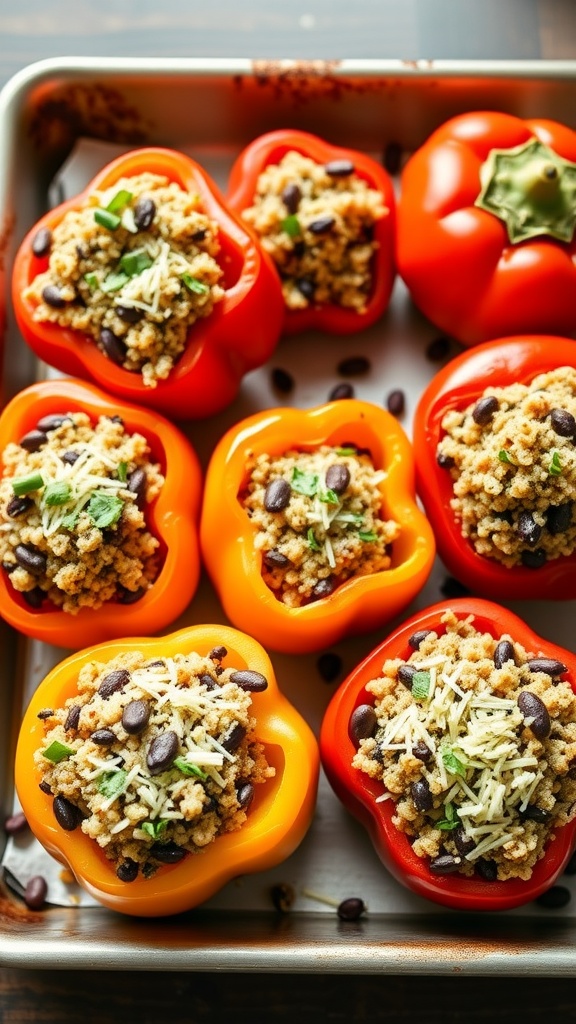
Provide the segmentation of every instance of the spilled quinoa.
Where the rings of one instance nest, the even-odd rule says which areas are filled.
[[[267,764],[264,747],[254,737],[256,721],[252,709],[252,694],[267,688],[267,680],[258,672],[223,665],[227,650],[218,646],[205,657],[193,651],[151,661],[138,651],[124,652],[106,663],[88,662],[79,672],[76,695],[70,697],[62,708],[46,708],[39,713],[45,730],[43,746],[35,752],[35,765],[58,825],[69,832],[79,828],[100,846],[121,880],[129,883],[141,875],[148,879],[161,865],[178,863],[189,853],[199,853],[221,834],[239,829],[247,818],[256,787],[274,776],[275,769]]]
[[[574,554],[576,550],[576,369],[567,366],[536,376],[529,385],[516,383],[506,387],[489,387],[475,403],[462,410],[452,410],[443,417],[442,427],[445,432],[437,448],[437,461],[452,477],[454,495],[450,503],[464,536],[468,538],[478,553],[508,566],[522,565],[535,570],[553,559]]]
[[[259,176],[252,206],[242,212],[243,219],[255,229],[263,248],[270,254],[280,274],[286,307],[291,310],[331,303],[363,313],[372,289],[372,263],[375,250],[374,225],[388,213],[382,194],[369,186],[356,172],[353,163],[346,160],[333,161],[323,165],[295,151],[290,151],[276,164],[269,165]]]
[[[290,450],[279,456],[261,454],[253,457],[247,465],[248,481],[240,499],[256,531],[254,541],[256,550],[262,554],[262,577],[279,600],[290,607],[297,607],[327,596],[340,584],[354,576],[363,576],[388,569],[391,564],[390,547],[399,534],[399,526],[395,521],[381,519],[382,498],[379,486],[386,475],[374,467],[369,456],[352,447],[338,448],[323,445],[311,452]]]
[[[92,192],[80,208],[68,211],[51,233],[42,228],[33,241],[34,251],[47,258],[47,268],[34,279],[23,296],[35,304],[34,320],[49,322],[89,335],[108,358],[126,370],[141,373],[144,383],[151,387],[167,377],[184,350],[189,329],[200,318],[207,317],[223,296],[222,270],[217,261],[219,246],[217,225],[202,210],[199,198],[161,175],[147,173],[121,179],[109,190]]]
[[[76,412],[44,417],[18,442],[9,443],[2,455],[3,473],[0,483],[0,563],[12,586],[32,608],[41,608],[45,601],[73,615],[84,607],[95,609],[111,599],[127,603],[139,598],[153,582],[159,570],[158,540],[148,531],[145,508],[158,496],[164,480],[159,466],[151,461],[146,439],[138,433],[127,433],[120,417],[100,417],[94,424],[86,413]]]
[[[576,812],[576,697],[569,683],[560,677],[568,671],[562,663],[527,650],[507,633],[496,638],[475,628],[472,616],[460,620],[449,610],[442,616],[438,629],[412,635],[406,660],[390,659],[384,663],[381,676],[367,684],[375,702],[356,709],[350,725],[358,746],[352,765],[384,785],[381,799],[394,801],[393,824],[408,837],[415,854],[427,860],[432,874],[478,874],[486,880],[529,879],[547,844],[554,839],[554,830],[574,819]]]

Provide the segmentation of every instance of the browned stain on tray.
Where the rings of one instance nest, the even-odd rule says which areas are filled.
[[[4,894],[0,893],[0,924],[4,925],[8,924],[29,925],[41,923],[43,917],[42,913],[30,910],[27,906]]]
[[[15,227],[15,216],[11,213],[5,213],[0,221],[0,273],[5,269],[8,249]]]
[[[150,127],[143,119],[138,109],[119,91],[101,83],[96,82],[89,84],[73,84],[54,89],[46,98],[39,97],[30,119],[29,132],[35,147],[41,152],[56,154],[69,151],[79,137],[83,135],[116,143],[143,145],[149,137]]]
[[[383,86],[376,79],[344,78],[337,73],[342,64],[340,60],[293,61],[288,64],[280,61],[254,60],[252,64],[252,75],[257,86],[270,92],[273,100],[279,98],[288,99],[298,104],[321,98],[328,98],[337,101],[345,94],[352,92],[363,93],[375,91]],[[235,76],[234,82],[240,89],[247,81],[241,76]]]

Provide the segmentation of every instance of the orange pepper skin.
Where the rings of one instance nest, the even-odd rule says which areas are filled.
[[[520,566],[507,567],[478,553],[463,534],[450,506],[454,486],[449,471],[440,467],[436,459],[437,446],[443,435],[441,424],[444,415],[450,410],[464,408],[476,401],[488,386],[505,387],[515,383],[528,383],[536,376],[562,366],[576,367],[576,341],[548,336],[526,336],[493,340],[463,352],[437,373],[420,398],[414,417],[414,445],[417,452],[417,489],[435,534],[439,554],[449,572],[480,596],[502,600],[530,599],[571,600],[576,592],[576,555],[554,558],[537,569]]]
[[[414,492],[414,461],[410,443],[397,420],[382,408],[354,399],[344,399],[308,410],[281,408],[258,413],[232,427],[218,443],[207,468],[200,532],[202,556],[227,616],[236,627],[247,630],[271,649],[288,653],[312,652],[335,643],[349,635],[368,632],[381,626],[409,603],[422,588],[431,570],[436,549],[431,528],[416,504]],[[338,446],[348,443],[370,450],[375,468],[387,470],[387,478],[379,485],[382,495],[382,517],[397,520],[402,530],[393,545],[391,568],[369,575],[348,579],[325,598],[291,609],[276,598],[261,576],[261,554],[254,549],[255,530],[238,498],[247,478],[246,464],[249,453],[279,455],[290,449],[313,450],[323,444]]]
[[[321,164],[334,160],[350,160],[354,165],[357,175],[382,194],[388,213],[375,224],[374,237],[377,247],[374,255],[373,274],[373,288],[364,313],[359,312],[333,304],[312,306],[299,310],[285,309],[283,333],[289,335],[315,328],[336,334],[348,334],[368,327],[380,318],[388,306],[395,278],[394,245],[396,219],[394,191],[392,181],[385,169],[363,153],[334,146],[314,135],[303,131],[279,129],[262,135],[249,144],[237,158],[230,173],[227,194],[228,206],[239,214],[253,204],[258,177],[267,166],[277,164],[290,151],[295,151]]]
[[[284,304],[275,269],[246,226],[227,208],[217,186],[197,163],[180,152],[162,148],[143,148],[118,157],[101,170],[80,195],[62,204],[41,218],[23,240],[15,257],[12,282],[13,305],[18,326],[27,343],[41,359],[65,373],[93,381],[114,395],[160,411],[172,418],[187,420],[203,418],[220,411],[231,403],[238,391],[244,374],[264,363],[272,353],[280,336]],[[54,229],[68,211],[79,208],[94,189],[109,189],[122,177],[137,176],[145,171],[163,175],[183,189],[200,195],[203,211],[217,222],[221,249],[218,260],[224,271],[224,296],[207,318],[198,320],[191,327],[187,346],[166,380],[158,380],[155,388],[144,385],[141,374],[127,371],[106,357],[91,338],[79,332],[54,324],[33,321],[33,304],[23,298],[23,291],[37,275],[46,269],[48,259],[34,256],[31,243],[39,227]]]
[[[359,664],[339,687],[327,708],[320,731],[321,762],[331,786],[348,811],[364,825],[382,862],[397,881],[417,894],[441,905],[465,911],[491,911],[511,909],[533,900],[551,887],[564,870],[576,846],[576,820],[555,830],[555,839],[548,844],[545,854],[535,866],[529,880],[512,879],[504,881],[489,882],[475,876],[433,876],[425,860],[415,854],[406,834],[399,831],[393,823],[394,801],[388,800],[376,803],[376,798],[383,793],[382,784],[351,765],[356,748],[349,729],[350,717],[358,705],[374,703],[373,695],[365,689],[368,681],[380,677],[384,660],[398,658],[406,660],[412,652],[408,640],[413,633],[422,629],[438,631],[442,614],[450,609],[461,619],[474,615],[473,626],[496,637],[508,633],[528,650],[538,650],[546,657],[562,660],[569,672],[562,676],[576,692],[576,656],[537,636],[524,621],[504,607],[480,598],[462,598],[436,604],[414,615],[390,635]]]
[[[576,330],[576,311],[574,305],[576,236],[569,243],[541,235],[515,244],[509,242],[506,226],[496,215],[473,205],[481,190],[480,169],[491,150],[514,148],[535,137],[565,159],[576,162],[576,132],[549,119],[526,120],[504,113],[476,111],[454,117],[439,127],[409,159],[401,174],[396,253],[398,272],[408,288],[415,304],[431,322],[466,346],[504,336],[521,334],[572,335]]]
[[[198,529],[202,484],[202,476],[199,461],[193,448],[176,426],[158,414],[112,398],[91,384],[73,379],[41,381],[18,393],[0,414],[0,454],[10,442],[16,442],[45,415],[67,412],[86,412],[94,422],[101,416],[121,415],[127,432],[143,434],[148,443],[152,459],[160,464],[165,480],[159,495],[147,511],[148,528],[159,541],[163,559],[160,570],[153,584],[139,600],[131,604],[107,602],[97,609],[83,607],[75,616],[45,602],[45,607],[33,610],[10,584],[6,573],[0,570],[0,615],[13,627],[28,636],[63,648],[76,649],[120,636],[154,633],[168,625],[187,607],[197,589],[200,573]]]
[[[263,648],[250,637],[228,627],[208,624],[190,626],[163,637],[129,638],[90,647],[65,659],[44,678],[32,698],[22,722],[16,751],[15,780],[19,800],[32,831],[49,853],[71,869],[79,883],[102,905],[130,916],[151,917],[177,914],[201,904],[237,875],[267,870],[289,857],[303,839],[314,813],[319,767],[318,743],[307,724],[279,690],[270,660]],[[253,695],[252,710],[257,723],[254,737],[265,745],[267,759],[276,769],[275,776],[257,788],[247,821],[239,830],[218,836],[203,853],[188,856],[175,865],[163,866],[147,881],[140,876],[132,883],[122,883],[97,843],[79,829],[66,833],[57,823],[52,811],[50,796],[39,790],[40,773],[34,768],[33,753],[43,745],[42,723],[36,715],[44,706],[61,707],[65,700],[76,693],[77,676],[83,665],[93,660],[106,663],[129,649],[141,651],[151,659],[193,651],[205,656],[216,644],[226,646],[228,654],[222,663],[260,671],[268,681],[268,689]]]

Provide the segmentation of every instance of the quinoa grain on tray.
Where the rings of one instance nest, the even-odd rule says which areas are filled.
[[[253,205],[242,212],[243,219],[256,231],[262,246],[272,257],[280,274],[286,306],[293,310],[330,303],[363,313],[372,287],[371,266],[375,249],[373,230],[375,223],[388,213],[382,194],[369,186],[356,172],[352,162],[340,160],[322,165],[295,151],[289,151],[278,164],[271,164],[259,175]]]
[[[199,318],[208,316],[225,294],[221,284],[223,273],[217,261],[219,249],[216,224],[202,212],[198,197],[158,174],[146,173],[121,179],[106,192],[94,191],[79,210],[69,210],[51,234],[44,228],[34,242],[41,255],[49,255],[48,269],[34,278],[25,295],[35,303],[34,319],[70,328],[91,336],[104,354],[126,370],[141,373],[145,384],[154,388],[158,379],[165,379],[183,351],[190,326]]]
[[[163,864],[173,864],[207,847],[218,835],[239,829],[246,820],[256,787],[274,776],[276,770],[267,764],[263,745],[255,740],[251,693],[267,688],[267,680],[259,672],[222,666],[227,651],[220,646],[204,657],[193,651],[151,661],[138,651],[125,652],[104,664],[91,660],[80,669],[77,695],[69,698],[63,708],[50,708],[40,712],[45,731],[45,745],[35,753],[35,764],[42,774],[41,786],[53,799],[53,812],[61,828],[72,832],[79,827],[101,847],[121,881],[132,882],[141,874],[147,879]]]
[[[383,798],[395,802],[394,825],[408,836],[416,855],[428,860],[432,874],[479,874],[487,880],[528,879],[558,827],[566,824],[576,816],[576,697],[570,685],[560,679],[567,666],[527,650],[507,633],[495,638],[474,628],[471,617],[459,619],[449,610],[440,618],[445,631],[428,630],[411,638],[412,654],[405,662],[398,658],[385,661],[380,677],[369,682],[366,689],[374,696],[374,706],[364,705],[355,711],[351,725],[359,740],[352,766],[384,784]]]
[[[289,607],[297,607],[329,595],[337,585],[354,576],[368,575],[391,567],[390,546],[399,534],[399,524],[380,519],[381,498],[378,486],[385,474],[374,469],[369,457],[354,448],[337,449],[324,445],[311,452],[291,450],[280,456],[258,455],[248,465],[249,479],[241,500],[256,530],[255,548],[262,553],[262,571],[265,582],[281,601]]]
[[[4,471],[0,484],[0,562],[13,587],[33,607],[40,607],[46,598],[65,612],[76,613],[83,607],[98,608],[105,602],[114,599],[126,602],[138,597],[151,585],[158,571],[158,541],[146,527],[145,506],[156,498],[164,482],[158,465],[150,462],[146,439],[138,433],[127,434],[121,419],[102,416],[93,424],[86,413],[78,412],[45,417],[17,443],[10,443],[3,452]]]
[[[531,383],[487,388],[479,400],[465,409],[448,411],[442,420],[443,436],[437,448],[438,463],[452,475],[454,495],[451,504],[464,536],[468,537],[478,553],[509,566],[519,565],[537,569],[551,559],[573,554],[576,550],[576,369],[566,366],[538,375]]]

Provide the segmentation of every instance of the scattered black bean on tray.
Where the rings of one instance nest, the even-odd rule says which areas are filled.
[[[28,829],[28,822],[23,812],[16,812],[7,818],[4,823],[4,830],[7,835],[11,836],[19,834]]]
[[[399,389],[393,389],[388,394],[386,398],[386,408],[391,414],[397,417],[402,416],[405,410],[405,394],[403,390]]]
[[[555,885],[535,899],[536,904],[546,909],[560,909],[566,906],[571,900],[571,893],[565,886]]]
[[[341,901],[337,908],[337,914],[341,921],[357,921],[366,910],[366,906],[363,900],[358,897],[350,897]]]
[[[270,374],[271,384],[274,390],[281,394],[290,394],[293,390],[295,386],[295,381],[291,374],[286,370],[280,367],[273,367]]]
[[[345,358],[338,363],[337,371],[340,376],[346,377],[363,375],[369,372],[371,368],[370,361],[366,356],[358,355]]]
[[[342,670],[342,658],[334,652],[324,652],[317,658],[317,665],[318,671],[322,679],[328,683],[333,682],[340,674]]]
[[[354,387],[348,382],[343,382],[336,385],[330,390],[328,397],[329,401],[352,398],[354,397]]]
[[[273,905],[276,910],[282,913],[287,913],[293,905],[295,898],[295,892],[293,886],[288,883],[281,882],[274,885],[270,890],[270,894]]]
[[[38,910],[42,908],[46,900],[48,889],[47,882],[43,876],[38,875],[30,878],[26,885],[24,895],[24,900],[28,908],[34,910]]]
[[[437,362],[441,361],[449,355],[451,348],[451,340],[444,336],[438,336],[429,343],[426,348],[426,356],[430,361]]]
[[[385,169],[389,174],[393,175],[397,174],[400,170],[402,159],[402,148],[399,143],[391,140],[385,145],[383,156],[383,165]]]
[[[458,580],[451,576],[447,576],[440,586],[440,590],[444,597],[449,598],[455,598],[463,596],[467,596],[470,592],[468,588]]]

